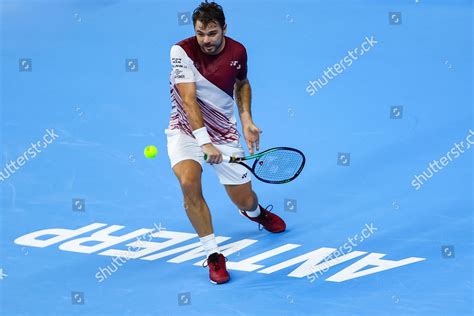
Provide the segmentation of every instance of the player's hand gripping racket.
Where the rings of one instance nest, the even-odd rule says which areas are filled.
[[[286,147],[275,147],[254,155],[243,157],[231,157],[223,155],[223,163],[237,163],[245,167],[252,172],[255,177],[263,182],[275,184],[280,184],[289,182],[295,179],[301,172],[305,164],[305,157],[303,153],[297,149]],[[251,167],[243,162],[255,159]],[[207,160],[207,154],[204,155],[204,160]]]

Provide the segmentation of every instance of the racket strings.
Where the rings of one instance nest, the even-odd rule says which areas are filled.
[[[256,162],[255,169],[255,174],[262,178],[271,181],[284,181],[292,178],[299,172],[304,160],[303,156],[299,152],[288,150],[277,150],[267,154],[262,157]]]

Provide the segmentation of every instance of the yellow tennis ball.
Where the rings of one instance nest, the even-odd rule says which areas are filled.
[[[158,151],[156,147],[152,145],[150,145],[146,147],[144,151],[144,155],[148,158],[153,158],[157,156]]]

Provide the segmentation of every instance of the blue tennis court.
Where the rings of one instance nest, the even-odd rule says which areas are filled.
[[[248,77],[252,87],[252,111],[254,120],[261,129],[261,150],[284,145],[300,149],[306,155],[306,165],[300,176],[290,183],[275,185],[251,181],[263,206],[273,204],[273,211],[286,220],[287,232],[272,235],[240,215],[210,166],[203,169],[203,188],[220,248],[227,257],[231,282],[219,286],[209,283],[208,269],[201,266],[206,257],[184,210],[180,186],[170,167],[165,133],[171,110],[169,84],[171,45],[194,34],[191,14],[200,1],[116,1],[112,0],[30,1],[1,0],[1,11],[0,256],[0,315],[472,315],[474,311],[473,286],[473,152],[474,138],[472,81],[473,3],[467,0],[333,1],[221,1],[228,27],[226,35],[244,44],[248,54]],[[159,154],[152,160],[142,153],[147,145],[156,145]]]

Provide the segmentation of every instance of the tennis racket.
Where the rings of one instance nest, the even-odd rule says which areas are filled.
[[[223,163],[237,163],[247,168],[259,180],[267,183],[276,184],[280,184],[287,183],[293,180],[300,174],[304,167],[305,163],[305,155],[299,150],[288,147],[275,147],[254,155],[243,157],[231,157],[223,155]],[[255,159],[251,167],[243,161],[249,161]],[[204,160],[207,160],[207,154],[204,155]]]

